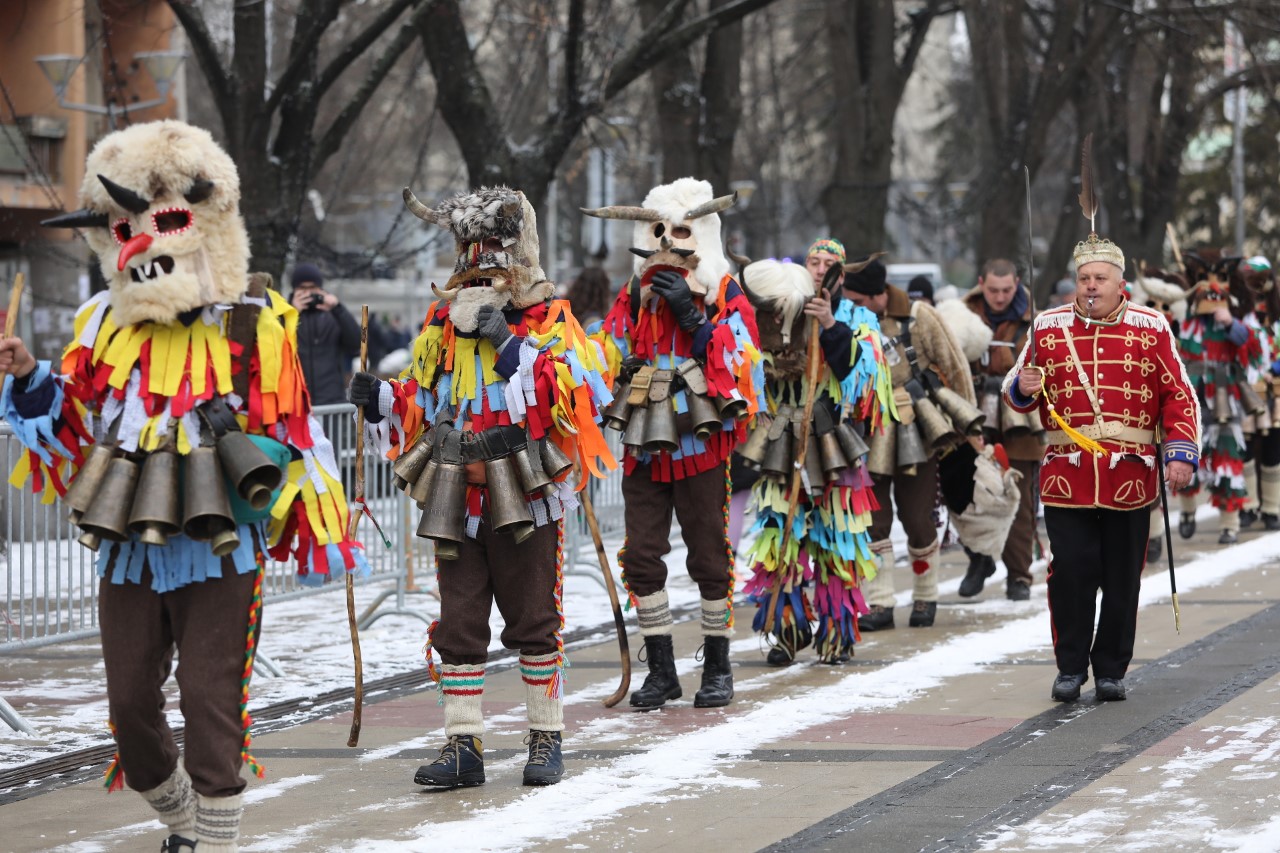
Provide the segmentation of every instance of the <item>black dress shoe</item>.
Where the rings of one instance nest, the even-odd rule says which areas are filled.
[[[1257,521],[1258,517],[1257,510],[1241,510],[1239,513],[1239,522],[1241,530],[1247,529]]]
[[[1196,520],[1194,514],[1182,513],[1179,522],[1179,535],[1185,539],[1189,539],[1193,537],[1196,531]]]
[[[937,601],[914,601],[912,611],[909,620],[909,627],[933,627],[937,608]]]
[[[1227,545],[1237,544],[1238,540],[1238,535],[1236,531],[1232,530],[1222,530],[1218,539],[1218,544]]]
[[[1054,682],[1051,693],[1051,698],[1063,702],[1073,702],[1079,699],[1082,686],[1087,679],[1087,673],[1069,674],[1059,672]]]
[[[1158,537],[1151,537],[1148,541],[1146,556],[1146,563],[1150,565],[1155,563],[1160,560],[1163,552],[1163,540]]]
[[[869,612],[858,617],[858,627],[860,631],[865,632],[894,629],[894,623],[893,608],[876,605],[870,605]]]
[[[976,596],[982,592],[987,578],[991,577],[997,569],[994,559],[990,556],[969,551],[970,562],[966,574],[959,587],[959,595],[966,598]]]
[[[1122,701],[1126,699],[1126,688],[1122,678],[1097,677],[1096,682],[1095,693],[1098,701]]]

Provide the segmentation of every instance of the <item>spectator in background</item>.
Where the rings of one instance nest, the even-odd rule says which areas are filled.
[[[612,306],[615,296],[614,289],[608,274],[600,266],[589,266],[583,268],[570,285],[567,293],[573,313],[585,329],[605,317]]]
[[[1049,299],[1049,308],[1057,307],[1063,305],[1068,304],[1074,300],[1074,296],[1076,289],[1076,284],[1074,280],[1070,278],[1065,278],[1055,284],[1054,290]]]
[[[921,275],[916,275],[909,283],[907,289],[907,294],[910,300],[915,301],[922,301],[930,305],[934,305],[934,294],[932,281],[927,276]]]
[[[300,314],[297,333],[299,356],[313,406],[346,402],[345,386],[351,360],[360,350],[360,325],[333,294],[322,290],[323,275],[313,263],[298,263],[291,274],[292,293],[289,300]]]

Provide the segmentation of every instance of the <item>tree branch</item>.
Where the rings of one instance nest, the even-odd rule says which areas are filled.
[[[191,0],[167,0],[169,5],[182,27],[214,97],[220,113],[224,119],[235,110],[234,97],[226,69],[223,65],[204,18]]]
[[[565,40],[564,71],[564,87],[563,98],[565,112],[576,112],[580,107],[579,78],[581,55],[581,43],[584,26],[584,7],[583,0],[570,0]]]
[[[958,10],[958,4],[952,3],[943,8],[941,0],[930,0],[924,8],[915,12],[910,15],[911,29],[908,42],[898,65],[900,75],[904,82],[910,77],[916,61],[925,41],[934,19],[944,14],[953,13]]]
[[[393,0],[365,29],[353,38],[347,40],[343,48],[338,54],[321,72],[316,88],[317,96],[322,96],[351,64],[357,58],[361,55],[380,37],[390,28],[405,9],[418,4],[430,5],[432,0]],[[421,10],[423,6],[418,6],[414,13]]]
[[[318,171],[331,155],[335,153],[378,87],[405,51],[417,36],[419,25],[429,12],[438,4],[439,0],[426,0],[412,14],[401,27],[392,42],[376,60],[358,89],[320,137],[313,159],[314,169]]]
[[[265,96],[264,85],[266,78],[266,36],[265,3],[260,0],[235,0],[233,15],[234,46],[231,64],[232,76],[231,84],[236,90],[239,110],[242,116],[258,116]]]
[[[265,114],[272,115],[286,95],[292,93],[315,59],[315,52],[324,33],[337,17],[343,0],[322,0],[322,5],[317,14],[301,16],[295,26],[286,67],[272,86],[272,92],[265,105]]]

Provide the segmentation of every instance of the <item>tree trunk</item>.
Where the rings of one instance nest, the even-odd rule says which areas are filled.
[[[710,182],[716,195],[728,193],[734,162],[734,147],[742,112],[741,86],[744,27],[740,21],[716,30],[708,36],[705,63],[701,85],[703,107],[698,142],[698,161],[696,175]],[[723,6],[728,0],[711,0],[712,9]]]

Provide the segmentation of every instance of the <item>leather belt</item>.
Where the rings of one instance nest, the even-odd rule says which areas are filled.
[[[1085,437],[1096,441],[1103,440],[1148,445],[1154,443],[1154,430],[1129,427],[1117,421],[1108,421],[1104,420],[1101,425],[1095,423],[1075,428]],[[1048,430],[1045,434],[1049,445],[1075,445],[1074,440],[1067,436],[1066,432],[1061,430]]]

